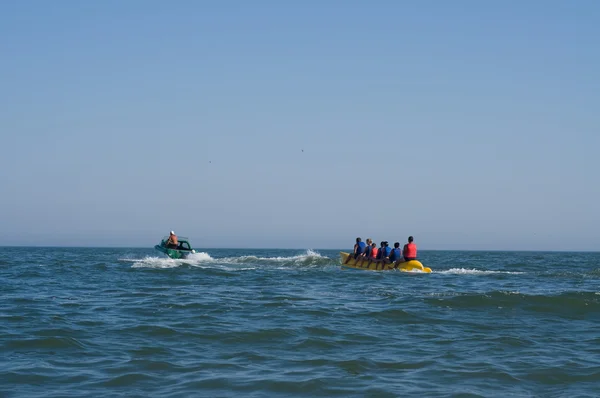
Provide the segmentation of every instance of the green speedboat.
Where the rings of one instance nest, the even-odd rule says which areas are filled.
[[[185,259],[191,254],[195,253],[190,244],[188,238],[184,237],[178,237],[178,243],[177,248],[171,247],[167,247],[166,243],[169,238],[168,236],[162,239],[160,245],[155,245],[155,249],[165,254],[169,257],[173,259]]]

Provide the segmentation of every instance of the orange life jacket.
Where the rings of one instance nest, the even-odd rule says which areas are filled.
[[[409,243],[404,246],[403,255],[406,258],[416,258],[417,256],[417,248],[416,244],[412,243]]]
[[[379,248],[375,247],[373,249],[372,247],[371,257],[375,259],[377,257],[378,249]]]

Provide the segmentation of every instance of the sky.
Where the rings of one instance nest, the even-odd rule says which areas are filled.
[[[271,248],[351,248],[356,237],[403,242],[412,234],[420,249],[600,251],[600,46],[600,2],[537,0],[476,1],[314,0],[126,1],[26,0],[0,3],[0,245],[151,247],[171,230],[190,238],[194,247]]]

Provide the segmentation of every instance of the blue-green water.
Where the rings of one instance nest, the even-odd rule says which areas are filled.
[[[433,273],[374,272],[340,269],[337,251],[265,250],[209,250],[185,261],[168,260],[151,249],[0,248],[0,397],[77,397],[82,396],[171,397],[210,396],[226,397],[301,396],[383,397],[408,396],[474,396],[597,397],[600,392],[600,253],[420,252],[420,259]]]

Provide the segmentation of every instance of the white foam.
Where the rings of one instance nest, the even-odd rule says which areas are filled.
[[[473,269],[457,268],[452,268],[452,269],[440,271],[432,271],[432,272],[444,274],[463,274],[478,275],[501,274],[523,274],[526,272],[506,271],[482,270]]]
[[[118,261],[133,262],[132,267],[138,268],[142,267],[153,268],[172,268],[184,265],[205,269],[208,268],[221,269],[229,271],[236,271],[253,270],[257,269],[256,263],[265,264],[271,263],[270,269],[288,269],[290,266],[299,265],[310,267],[311,260],[328,259],[328,258],[309,248],[305,253],[288,257],[259,257],[251,255],[235,257],[213,258],[207,253],[203,252],[189,254],[186,259],[173,259],[162,257],[152,257],[148,256],[141,259],[121,259]]]
[[[420,269],[414,268],[410,270],[395,270],[397,271],[405,273],[414,273],[419,274],[426,273],[428,273]]]
[[[149,268],[174,268],[183,265],[189,265],[196,266],[203,262],[207,262],[213,260],[208,253],[202,252],[197,253],[191,253],[186,259],[173,259],[169,258],[148,256],[142,259],[122,259],[119,261],[133,262],[132,268],[146,267]]]
[[[228,263],[243,263],[251,261],[258,261],[278,263],[285,262],[292,262],[296,263],[304,261],[308,259],[327,258],[309,248],[305,253],[294,256],[286,257],[259,257],[252,255],[236,257],[231,257],[218,259],[219,262]]]
[[[182,265],[176,260],[168,258],[150,257],[146,257],[142,259],[132,260],[127,260],[133,262],[132,268],[144,268],[142,267],[151,268],[174,268]]]
[[[208,261],[213,260],[213,259],[208,253],[204,252],[195,252],[197,253],[192,253],[188,255],[186,259],[182,260],[185,261],[195,262]]]

